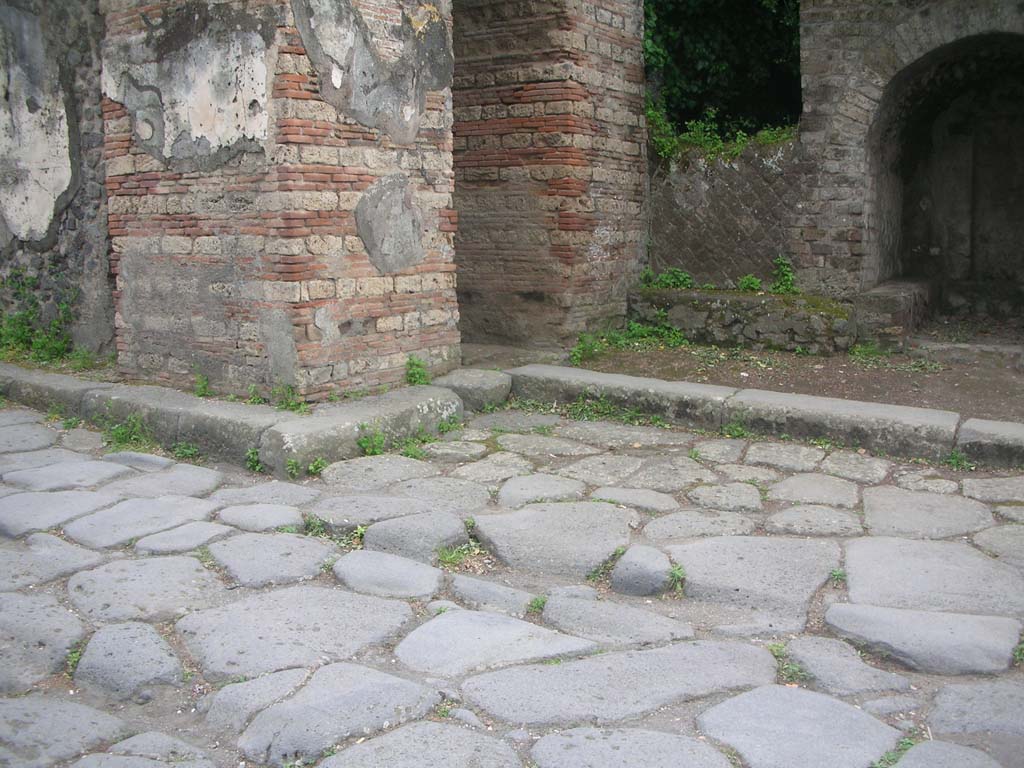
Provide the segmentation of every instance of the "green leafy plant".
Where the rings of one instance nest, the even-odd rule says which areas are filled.
[[[61,422],[63,430],[68,430],[75,429],[81,426],[83,422],[81,418],[75,417],[64,417]]]
[[[246,452],[245,464],[248,470],[255,473],[261,473],[265,472],[265,468],[260,459],[258,447],[251,447]]]
[[[768,288],[769,292],[773,294],[794,294],[798,293],[796,285],[796,275],[791,262],[786,257],[779,255],[773,260],[772,281]]]
[[[111,451],[134,450],[154,450],[156,444],[139,414],[130,414],[123,422],[115,422],[107,419],[104,424],[104,437]]]
[[[736,439],[742,439],[749,438],[753,436],[747,427],[740,420],[735,420],[722,427],[722,434],[726,437]]]
[[[257,385],[251,383],[248,387],[248,397],[246,402],[251,405],[259,405],[268,403],[268,400],[260,394]]]
[[[308,475],[316,477],[320,476],[323,470],[327,468],[328,464],[327,460],[322,457],[317,457],[308,465],[307,470]]]
[[[701,454],[697,448],[691,448],[688,453],[689,458],[695,461],[699,461],[701,458]]]
[[[208,376],[204,375],[197,369],[194,370],[194,383],[193,392],[197,397],[204,398],[209,397],[212,393]]]
[[[671,267],[660,273],[656,274],[648,268],[641,273],[641,284],[646,287],[661,289],[691,289],[694,285],[693,277],[687,272],[675,267]]]
[[[527,613],[534,614],[538,614],[542,613],[545,607],[547,600],[547,596],[536,596],[530,600],[527,606]]]
[[[878,760],[872,764],[872,768],[891,768],[897,764],[906,752],[910,750],[918,742],[914,739],[910,738],[902,738],[897,744],[895,748],[887,752]]]
[[[196,461],[200,459],[201,455],[199,447],[195,443],[187,442],[178,442],[172,448],[172,453],[176,459],[186,461]]]
[[[444,568],[450,570],[456,570],[463,566],[470,559],[486,554],[486,550],[483,549],[477,541],[470,541],[469,543],[453,548],[442,548],[438,550],[438,562]]]
[[[408,439],[403,442],[399,452],[402,456],[418,460],[423,460],[427,458],[427,454],[421,443],[413,439]]]
[[[424,361],[418,357],[410,355],[406,361],[406,382],[410,385],[425,385],[430,383],[430,376]]]
[[[626,550],[625,546],[620,546],[614,550],[610,556],[602,563],[593,569],[586,577],[588,581],[595,582],[600,582],[607,581],[614,567]]]
[[[303,533],[308,536],[322,538],[327,538],[329,534],[326,521],[316,515],[308,514],[303,516]]]
[[[311,411],[309,404],[298,398],[293,385],[278,385],[271,390],[271,398],[275,406],[279,410],[284,410],[294,412],[303,415],[307,414]]]
[[[356,441],[357,445],[360,449],[363,456],[373,456],[383,454],[386,448],[387,439],[383,432],[378,428],[365,424],[360,424],[360,434]]]
[[[947,466],[956,471],[963,472],[974,471],[977,467],[976,463],[972,462],[962,451],[954,448],[943,462]]]
[[[69,365],[73,371],[79,372],[99,368],[102,364],[96,357],[93,352],[83,347],[80,347],[73,350],[68,359]]]
[[[870,340],[853,345],[848,352],[849,357],[855,361],[861,363],[873,363],[888,356],[888,352],[880,347],[876,341]]]
[[[785,645],[781,643],[768,644],[767,648],[776,660],[778,677],[781,683],[796,684],[809,680],[811,676],[800,664],[791,660]]]
[[[439,422],[437,430],[441,434],[447,434],[460,428],[461,428],[462,424],[456,416],[452,416]]]
[[[299,461],[293,457],[286,460],[285,467],[286,475],[291,479],[296,479],[302,474],[302,467]]]
[[[737,282],[737,290],[745,292],[758,292],[762,290],[762,281],[752,274],[748,274],[739,278]]]
[[[357,526],[348,533],[337,540],[340,545],[348,549],[359,549],[363,547],[363,542],[367,527],[363,525]]]
[[[670,592],[678,596],[683,596],[685,589],[686,574],[683,566],[679,564],[674,564],[670,567],[668,586]]]
[[[836,588],[840,588],[846,584],[847,580],[847,574],[845,570],[840,568],[830,570],[829,579],[832,586]]]
[[[72,645],[67,652],[65,660],[65,673],[69,678],[73,678],[79,664],[83,655],[86,643],[83,639]]]
[[[1012,657],[1014,665],[1019,666],[1024,666],[1024,641],[1021,641],[1014,649],[1012,653]]]

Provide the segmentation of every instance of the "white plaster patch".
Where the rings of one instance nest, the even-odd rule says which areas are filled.
[[[54,216],[56,202],[69,187],[73,177],[71,165],[70,136],[64,93],[61,87],[56,66],[46,58],[41,29],[37,18],[13,8],[5,8],[0,16],[0,82],[4,86],[9,97],[0,101],[0,214],[11,234],[21,240],[36,241],[46,236]]]

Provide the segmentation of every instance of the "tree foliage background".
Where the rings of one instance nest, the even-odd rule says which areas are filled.
[[[795,124],[801,110],[799,43],[799,0],[645,0],[645,58],[652,99],[668,120],[680,127],[694,120],[715,125],[723,138],[734,138],[738,132],[753,133],[765,127]]]

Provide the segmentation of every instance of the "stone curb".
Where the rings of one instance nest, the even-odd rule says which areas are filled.
[[[971,459],[995,466],[1024,466],[1024,424],[962,417],[954,412],[877,403],[660,380],[550,365],[534,364],[511,369],[513,395],[519,398],[565,403],[583,395],[606,398],[610,403],[715,431],[734,421],[755,432],[806,438],[827,438],[899,456],[944,460],[955,448]]]
[[[165,387],[94,382],[62,374],[25,369],[13,364],[0,363],[0,391],[8,398],[45,412],[55,403],[60,405],[65,416],[76,416],[98,426],[137,415],[156,441],[167,449],[182,441],[196,444],[204,455],[244,465],[250,449],[257,448],[264,467],[283,478],[289,460],[295,460],[303,467],[320,457],[329,463],[362,455],[356,440],[366,431],[379,431],[395,443],[423,432],[437,434],[439,422],[463,418],[463,404],[459,396],[447,388],[428,386],[408,387],[350,402],[316,405],[311,415],[301,416],[264,405],[253,405],[206,399]]]

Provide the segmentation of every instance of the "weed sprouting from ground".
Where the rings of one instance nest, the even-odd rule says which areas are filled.
[[[261,473],[265,472],[265,467],[261,461],[259,454],[259,449],[256,447],[251,447],[246,452],[245,463],[248,470],[255,473]]]
[[[187,442],[178,442],[172,448],[172,453],[176,459],[183,461],[197,462],[202,459],[199,447],[195,443]]]
[[[778,679],[782,682],[788,684],[798,684],[811,679],[811,675],[798,663],[791,660],[785,645],[781,643],[772,643],[766,647],[776,660]]]
[[[307,466],[307,474],[314,477],[318,477],[322,474],[323,470],[327,468],[328,464],[327,460],[322,457],[317,457]]]
[[[86,645],[85,641],[78,641],[69,648],[65,660],[65,674],[69,677],[73,678],[81,659]]]
[[[302,474],[302,467],[299,461],[293,458],[286,459],[285,468],[286,475],[291,479],[296,479]]]
[[[415,356],[409,356],[406,362],[406,382],[410,385],[425,385],[431,383],[430,375],[425,362],[421,359]]]
[[[620,546],[614,550],[612,554],[603,562],[592,570],[586,577],[589,582],[606,582],[610,577],[612,571],[618,561],[626,551],[626,547]]]
[[[965,472],[974,471],[977,465],[968,458],[964,453],[957,449],[953,449],[948,456],[943,462],[943,464],[958,472]]]
[[[359,425],[361,434],[357,438],[356,442],[363,456],[371,456],[380,455],[385,452],[387,445],[387,440],[385,434],[378,428],[364,423]]]
[[[668,583],[669,592],[677,596],[683,596],[685,591],[686,574],[682,565],[675,564],[670,567]]]
[[[847,582],[847,574],[845,570],[840,568],[837,568],[830,571],[829,578],[831,585],[835,588],[842,588]]]
[[[722,427],[722,434],[726,437],[736,439],[743,439],[752,437],[753,433],[739,420],[735,420]]]
[[[534,614],[538,614],[542,613],[545,607],[547,600],[547,596],[536,596],[527,604],[527,613]]]
[[[110,450],[114,452],[126,450],[147,451],[155,450],[157,446],[139,414],[129,414],[124,421],[116,422],[108,418],[103,425],[105,439]]]
[[[872,768],[891,768],[899,762],[906,752],[910,750],[918,742],[914,739],[910,738],[904,738],[899,741],[894,749],[887,752],[878,760],[872,764]]]

